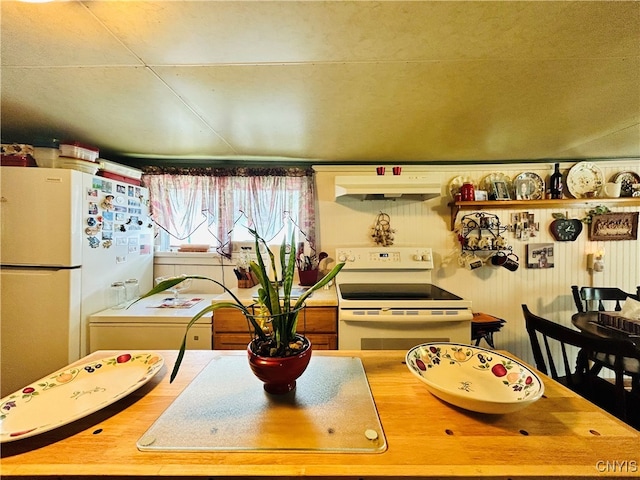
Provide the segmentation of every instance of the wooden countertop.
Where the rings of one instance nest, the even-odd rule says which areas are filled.
[[[327,289],[322,288],[314,292],[305,302],[307,307],[336,306],[338,305],[337,295],[335,285]],[[259,286],[255,286],[251,288],[230,288],[231,292],[238,297],[241,302],[246,305],[250,305],[255,302],[255,298],[252,297],[257,293]],[[225,292],[214,298],[214,301],[228,301],[232,299],[229,294]]]
[[[385,453],[229,452],[140,452],[135,443],[188,384],[211,360],[220,356],[246,354],[239,351],[188,351],[180,373],[172,385],[167,379],[176,355],[176,351],[162,351],[166,365],[150,382],[120,401],[76,422],[40,435],[1,445],[1,472],[2,477],[75,476],[106,476],[239,477],[382,478],[502,477],[521,478],[544,476],[592,478],[608,475],[637,477],[640,466],[640,433],[543,375],[546,390],[543,398],[519,412],[496,416],[460,410],[438,400],[409,371],[404,362],[405,351],[322,351],[313,355],[340,355],[361,357],[388,444]],[[90,355],[94,360],[115,353],[102,351]]]

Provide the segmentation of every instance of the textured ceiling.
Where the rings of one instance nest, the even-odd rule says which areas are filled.
[[[50,138],[77,140],[98,146],[105,158],[217,159],[302,160],[318,163],[388,161],[411,163],[640,156],[640,2],[398,2],[95,1],[74,1],[37,4],[1,1],[1,122],[3,142],[34,142]]]

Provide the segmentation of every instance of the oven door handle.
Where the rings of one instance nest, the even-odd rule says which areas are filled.
[[[472,318],[472,314],[458,313],[454,315],[396,315],[357,315],[349,314],[345,315],[341,314],[338,321],[353,323],[392,323],[396,324],[405,323],[436,323],[459,322],[469,322]]]

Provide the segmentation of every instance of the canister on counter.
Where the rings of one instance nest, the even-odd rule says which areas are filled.
[[[137,279],[133,278],[125,281],[124,285],[125,289],[126,301],[130,301],[135,299],[139,297],[140,293],[139,292],[139,283]]]
[[[126,301],[126,291],[124,282],[113,282],[109,288],[108,293],[108,308],[117,309],[121,309],[125,307]]]

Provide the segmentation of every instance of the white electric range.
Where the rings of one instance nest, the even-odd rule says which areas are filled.
[[[339,349],[367,350],[372,349],[408,349],[418,344],[433,341],[449,341],[469,344],[471,340],[471,302],[432,284],[431,275],[434,265],[432,249],[428,247],[341,247],[336,249],[336,259],[346,264],[336,278],[338,301],[338,337]]]

